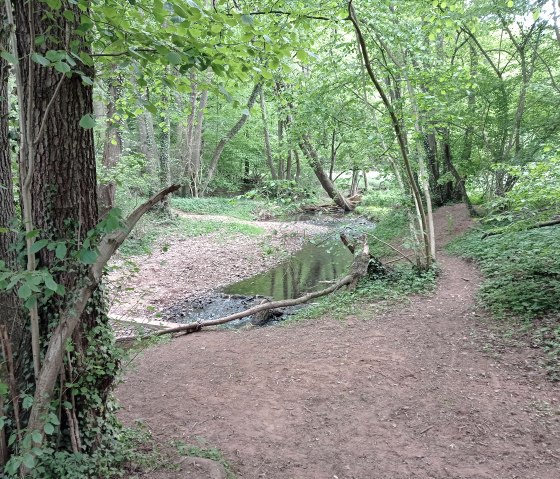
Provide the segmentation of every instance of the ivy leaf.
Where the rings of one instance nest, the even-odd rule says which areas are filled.
[[[57,291],[58,287],[58,285],[54,280],[50,273],[46,272],[44,276],[44,281],[45,285],[49,290],[53,291]]]
[[[56,70],[60,72],[61,73],[67,73],[71,71],[71,67],[65,62],[59,61],[60,62],[56,62],[54,66]]]
[[[22,405],[23,409],[27,409],[26,410],[30,409],[33,404],[33,397],[28,395],[23,398]]]
[[[27,453],[23,455],[22,461],[23,465],[29,469],[33,469],[35,466],[35,458],[32,453]]]
[[[80,120],[79,124],[82,128],[87,129],[93,129],[96,123],[95,119],[91,113],[90,113],[83,115]]]
[[[44,426],[44,430],[45,434],[50,435],[54,433],[54,426],[50,423],[46,423]]]
[[[41,443],[42,439],[42,438],[41,434],[37,431],[33,431],[31,435],[32,440],[36,443],[38,444]]]

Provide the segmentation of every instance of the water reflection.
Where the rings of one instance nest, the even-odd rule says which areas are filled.
[[[270,296],[275,300],[294,298],[309,292],[328,287],[328,283],[338,279],[348,272],[353,257],[339,240],[333,239],[317,244],[309,243],[283,263],[266,272],[232,285],[225,289],[225,294],[256,295]]]

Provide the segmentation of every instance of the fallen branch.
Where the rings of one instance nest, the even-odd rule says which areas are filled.
[[[66,343],[79,323],[83,311],[101,279],[104,267],[115,252],[128,236],[141,217],[156,204],[169,194],[179,189],[181,185],[173,185],[164,189],[134,210],[123,222],[123,228],[115,232],[107,234],[102,238],[98,246],[98,256],[96,262],[90,267],[86,278],[69,297],[74,299],[60,314],[60,322],[52,332],[36,385],[33,405],[31,409],[28,424],[28,431],[32,432],[37,431],[41,437],[41,441],[34,440],[35,446],[39,447],[44,435],[44,421],[47,414],[49,405],[63,361],[63,354]]]
[[[553,220],[541,223],[539,223],[523,229],[523,230],[520,231],[525,231],[533,229],[545,227],[552,226],[560,224],[560,218],[558,218]],[[485,232],[481,238],[482,240],[490,236],[492,236],[502,234],[509,232],[510,231],[501,230],[497,230],[495,231]]]
[[[117,341],[124,342],[169,334],[180,333],[188,334],[200,331],[204,327],[214,326],[223,324],[268,310],[298,305],[334,292],[345,286],[350,290],[355,288],[359,280],[367,275],[367,270],[370,260],[369,248],[365,236],[362,239],[362,245],[355,254],[350,273],[331,286],[322,290],[308,293],[298,298],[267,302],[258,305],[243,311],[217,319],[187,324],[173,328],[161,330],[142,336],[135,336],[119,338]]]

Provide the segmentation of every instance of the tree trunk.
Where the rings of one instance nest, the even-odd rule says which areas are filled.
[[[277,132],[279,152],[278,159],[278,179],[282,180],[285,179],[285,163],[283,154],[284,146],[284,120],[279,118],[277,125]]]
[[[159,133],[159,182],[161,187],[163,188],[169,184],[170,180],[170,153],[171,127],[169,118],[168,116],[165,125]],[[160,207],[162,212],[167,213],[169,212],[169,202],[167,198],[161,202]]]
[[[25,126],[32,144],[33,175],[31,179],[31,215],[35,229],[40,231],[40,237],[68,244],[70,250],[81,249],[87,233],[96,225],[98,218],[96,187],[96,165],[92,130],[79,127],[80,119],[93,111],[93,87],[83,82],[79,74],[69,76],[58,73],[54,68],[45,68],[27,59],[36,48],[43,54],[48,50],[67,50],[70,45],[82,53],[91,50],[82,36],[75,33],[84,12],[74,2],[62,1],[64,11],[72,12],[73,16],[56,14],[43,2],[15,2],[15,18],[22,85],[17,85],[23,95],[20,112],[25,112]],[[84,452],[92,451],[97,445],[99,438],[104,432],[103,422],[107,412],[106,403],[113,380],[116,362],[108,345],[112,333],[102,306],[102,294],[98,289],[81,317],[72,337],[74,352],[70,354],[72,373],[67,379],[76,386],[65,392],[74,396],[76,406],[72,413],[80,420],[78,434],[84,438]],[[51,270],[55,280],[70,292],[81,279],[80,272],[55,272],[52,268],[56,260],[54,252],[44,248],[38,254],[40,266]],[[63,304],[73,298],[52,297],[40,310],[40,334],[44,344]],[[45,43],[37,47],[34,39],[48,31],[66,31],[64,38],[47,35]],[[90,66],[79,64],[78,68],[92,79],[94,72]],[[67,427],[61,427],[62,444],[70,443]],[[22,179],[27,171],[27,165],[21,164]]]
[[[146,162],[146,170],[154,174],[156,170],[155,165],[155,159],[156,155],[155,148],[155,138],[152,115],[151,113],[146,111],[138,120],[139,136],[139,151],[144,155]]]
[[[274,167],[270,142],[270,137],[268,127],[268,119],[265,100],[264,95],[263,89],[261,87],[259,97],[260,95],[260,101],[261,111],[263,126],[264,139],[266,160],[273,180],[277,180],[278,176]]]
[[[296,162],[296,167],[295,182],[299,184],[301,176],[301,164],[299,154],[297,150],[293,150],[293,152]]]
[[[237,134],[242,128],[250,116],[250,111],[254,105],[262,86],[259,82],[254,87],[248,99],[246,108],[237,122],[218,143],[213,153],[209,168],[204,184],[201,189],[202,193],[206,192],[208,187],[214,176],[221,156],[225,147]]]
[[[10,143],[9,138],[9,92],[8,88],[9,64],[0,56],[0,206],[0,261],[4,262],[7,269],[13,271],[18,271],[17,251],[14,247],[17,235],[10,229],[18,228],[14,198]],[[29,350],[27,328],[24,322],[20,304],[15,290],[8,292],[0,292],[0,325],[5,326],[10,335],[10,339],[15,355],[15,372],[17,376],[21,376],[25,355],[20,355],[21,351]],[[3,30],[7,27],[4,2],[0,2],[0,51],[9,51],[8,40],[8,32]],[[10,384],[4,374],[6,370],[2,367],[1,374],[1,379],[4,384]]]
[[[338,191],[333,183],[329,178],[328,174],[324,171],[317,153],[310,141],[307,135],[304,135],[300,141],[300,148],[309,160],[311,166],[324,190],[335,203],[346,212],[352,211],[354,207],[351,203],[347,201],[345,197]]]
[[[102,218],[110,209],[115,207],[116,182],[112,178],[114,170],[122,153],[122,139],[118,124],[115,120],[116,110],[116,103],[118,99],[118,79],[109,80],[108,91],[106,121],[106,126],[103,157],[104,176],[106,176],[106,180],[98,186],[99,206],[99,213]]]

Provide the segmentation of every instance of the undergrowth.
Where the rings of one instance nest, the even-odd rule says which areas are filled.
[[[387,278],[364,279],[358,284],[358,288],[352,292],[344,291],[324,297],[315,303],[299,311],[285,322],[313,319],[326,315],[335,319],[343,319],[350,314],[360,314],[364,312],[363,303],[386,301],[390,302],[400,300],[410,295],[427,293],[433,290],[436,284],[437,270],[433,269],[426,272],[420,273],[408,267],[397,267]]]
[[[171,203],[172,207],[187,213],[203,215],[218,215],[227,216],[239,219],[251,220],[258,216],[259,211],[266,208],[266,204],[260,201],[236,198],[207,197],[209,198],[172,198]]]
[[[475,259],[486,277],[481,287],[479,295],[484,304],[498,318],[515,320],[523,330],[531,335],[533,344],[545,350],[548,355],[547,367],[551,377],[560,381],[560,255],[560,238],[558,227],[549,227],[523,231],[518,231],[491,236],[482,241],[480,232],[472,232],[456,240],[448,246],[449,251],[463,257]]]
[[[264,233],[264,229],[256,226],[239,222],[222,222],[218,220],[184,218],[180,217],[165,217],[155,213],[148,213],[138,224],[135,229],[119,249],[121,255],[126,257],[151,253],[158,238],[171,237],[183,239],[214,233],[218,233],[225,236],[239,234],[251,236],[259,235]],[[165,243],[160,246],[165,249],[169,246]]]

